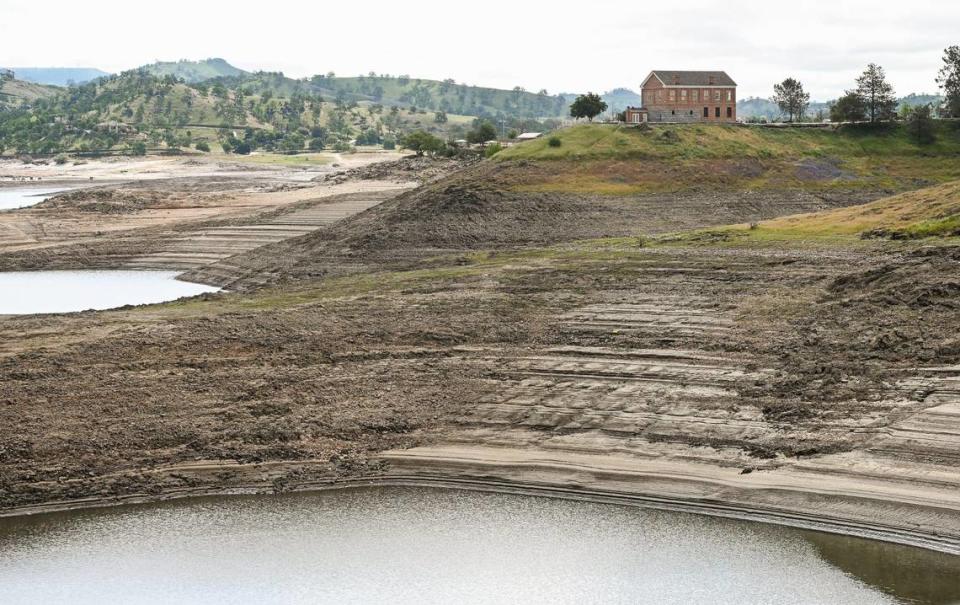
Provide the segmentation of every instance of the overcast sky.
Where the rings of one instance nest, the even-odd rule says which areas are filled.
[[[944,47],[960,43],[960,0],[810,0],[803,2],[712,0],[685,0],[681,2],[594,0],[584,3],[508,0],[476,2],[400,0],[245,2],[241,0],[166,0],[146,4],[129,0],[0,0],[0,66],[88,66],[116,72],[154,61],[222,57],[243,69],[281,71],[294,78],[333,71],[341,76],[371,72],[453,79],[470,84],[558,92],[604,91],[617,87],[637,88],[650,69],[715,69],[727,71],[740,85],[740,96],[770,96],[772,84],[788,76],[800,78],[815,101],[839,96],[869,61],[883,65],[898,94],[936,91],[935,79]]]

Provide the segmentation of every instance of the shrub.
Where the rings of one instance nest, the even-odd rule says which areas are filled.
[[[68,160],[68,158],[64,153],[63,155],[62,153],[57,155],[54,159],[55,164],[60,165],[66,164]]]
[[[548,146],[556,148],[561,147],[562,143],[562,142],[560,138],[556,136],[551,136],[548,141]]]
[[[396,150],[396,141],[392,138],[386,138],[383,142],[383,149],[388,150]]]
[[[195,144],[196,150],[207,153],[211,151],[209,144],[204,141],[200,141]]]
[[[136,141],[131,144],[130,149],[132,155],[138,156],[142,156],[146,155],[146,144],[141,141]]]
[[[492,157],[501,151],[502,151],[503,147],[498,143],[494,143],[487,146],[484,151],[484,157],[488,158]]]

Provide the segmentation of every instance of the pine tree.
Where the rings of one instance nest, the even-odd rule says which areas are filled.
[[[944,97],[942,108],[943,117],[951,117],[956,118],[960,117],[960,45],[946,48],[943,59],[944,64],[939,73],[937,81],[943,91]]]
[[[791,123],[795,118],[802,120],[809,105],[810,94],[804,91],[801,81],[791,78],[787,78],[781,83],[774,85],[774,96],[772,99],[778,106],[783,114],[787,114]]]
[[[862,102],[870,122],[874,122],[891,119],[895,113],[897,104],[893,87],[887,82],[883,68],[876,64],[871,63],[856,81],[857,85],[856,93]]]

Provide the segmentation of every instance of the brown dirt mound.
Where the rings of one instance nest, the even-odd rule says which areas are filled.
[[[315,178],[314,181],[337,184],[358,180],[371,180],[426,183],[434,181],[474,164],[479,161],[479,156],[472,155],[458,158],[437,158],[425,156],[409,156],[393,161],[376,163]]]

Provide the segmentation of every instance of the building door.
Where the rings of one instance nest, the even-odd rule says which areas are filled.
[[[705,118],[709,118],[709,109],[708,107],[704,107],[703,110],[703,117]]]

